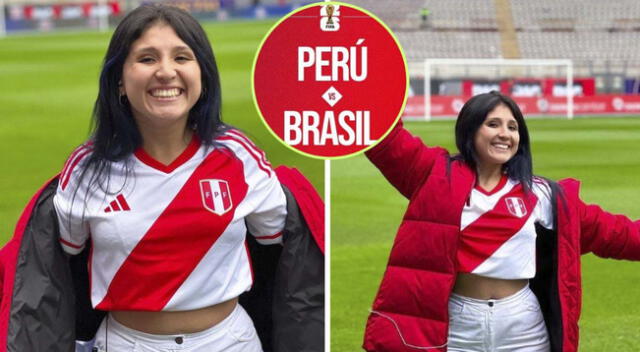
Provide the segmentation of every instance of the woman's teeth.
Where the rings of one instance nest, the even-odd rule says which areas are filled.
[[[171,89],[155,89],[151,91],[151,95],[155,97],[164,97],[162,98],[171,97],[175,97],[179,95],[181,91],[181,90],[177,88],[173,88]]]

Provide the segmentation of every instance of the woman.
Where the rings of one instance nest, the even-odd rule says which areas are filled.
[[[364,348],[369,351],[577,351],[581,293],[579,261],[581,253],[591,252],[604,257],[640,260],[640,222],[632,222],[623,216],[606,213],[596,206],[584,204],[578,197],[578,181],[566,180],[555,183],[533,175],[528,131],[521,112],[511,99],[496,92],[471,97],[460,112],[456,125],[456,144],[460,153],[452,157],[444,149],[427,147],[399,125],[367,155],[386,177],[410,202],[390,256],[388,266],[370,315],[365,335]]]
[[[276,176],[264,156],[243,134],[222,123],[220,116],[221,98],[217,66],[206,34],[194,18],[178,8],[156,5],[139,7],[126,16],[115,30],[106,55],[100,79],[100,88],[94,111],[95,129],[91,139],[72,154],[64,167],[54,202],[60,226],[60,241],[66,253],[79,254],[90,239],[92,250],[89,261],[92,306],[108,313],[97,333],[95,345],[98,351],[148,351],[180,349],[186,351],[263,351],[253,323],[238,302],[238,296],[252,286],[252,274],[244,237],[247,230],[262,244],[282,244],[282,233],[287,213],[285,196]]]

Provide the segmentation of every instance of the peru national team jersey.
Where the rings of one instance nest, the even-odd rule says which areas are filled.
[[[92,246],[89,261],[91,299],[94,307],[103,310],[183,311],[206,307],[237,297],[252,286],[252,271],[244,236],[249,232],[262,244],[281,244],[286,214],[286,199],[278,179],[264,155],[249,139],[236,130],[230,130],[216,140],[225,147],[206,147],[195,137],[183,153],[168,167],[156,161],[140,149],[123,161],[111,163],[110,178],[105,190],[97,184],[88,185],[92,175],[88,173],[79,181],[83,166],[91,152],[91,145],[80,146],[71,156],[64,167],[54,201],[59,221],[62,247],[70,254],[77,254],[84,248],[86,241],[91,241]]]
[[[459,272],[468,273],[499,279],[529,279],[534,277],[536,272],[536,239],[535,224],[537,223],[548,229],[553,229],[553,218],[549,187],[543,179],[534,178],[532,191],[525,195],[522,185],[518,182],[504,176],[492,192],[487,192],[478,187],[473,188],[468,202],[462,211],[460,243],[457,255]]]

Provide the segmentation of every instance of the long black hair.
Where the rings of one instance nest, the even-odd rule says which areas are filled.
[[[193,130],[203,144],[210,146],[215,143],[216,137],[230,127],[221,121],[221,94],[219,74],[214,54],[208,38],[200,24],[188,13],[178,8],[159,4],[140,6],[125,16],[112,35],[104,60],[99,80],[99,92],[94,106],[92,130],[90,141],[92,152],[84,164],[80,180],[84,178],[88,171],[91,171],[90,185],[97,182],[102,189],[107,191],[112,162],[124,160],[142,145],[142,137],[133,116],[131,107],[126,97],[119,94],[122,82],[123,67],[133,42],[140,38],[144,32],[152,26],[158,24],[169,25],[176,33],[193,51],[201,72],[202,93],[188,114],[187,127]]]
[[[475,170],[478,162],[478,156],[475,147],[475,135],[484,122],[489,113],[499,105],[504,105],[510,110],[518,124],[519,142],[517,153],[503,165],[503,170],[511,179],[519,181],[526,191],[531,190],[533,179],[532,160],[529,133],[521,111],[515,102],[510,98],[496,91],[477,95],[468,100],[461,109],[456,122],[455,131],[456,145],[460,153],[452,158],[464,161]]]
[[[141,6],[129,13],[118,25],[111,39],[105,58],[99,81],[99,91],[93,111],[94,125],[92,136],[94,159],[113,161],[118,161],[129,155],[142,144],[142,139],[132,114],[130,105],[125,97],[120,97],[120,88],[124,63],[129,53],[132,44],[151,26],[159,23],[166,24],[173,28],[179,38],[191,48],[195,55],[201,71],[202,94],[189,113],[187,126],[193,130],[203,143],[210,144],[225,126],[221,118],[221,99],[219,75],[214,54],[204,30],[196,20],[186,12],[178,8],[158,4]]]
[[[92,152],[81,165],[81,169],[72,200],[72,204],[83,181],[88,176],[88,188],[100,188],[105,195],[119,192],[124,188],[131,170],[127,157],[142,145],[142,137],[132,113],[131,107],[126,97],[120,95],[124,63],[128,56],[133,42],[140,38],[147,29],[156,24],[168,25],[174,30],[179,38],[192,49],[201,71],[201,95],[189,112],[187,125],[205,146],[218,146],[215,138],[231,127],[223,123],[221,116],[221,94],[219,74],[214,54],[208,38],[200,24],[188,13],[178,8],[159,4],[140,6],[126,15],[114,31],[105,56],[99,79],[99,91],[93,110],[92,131],[88,143]],[[112,163],[124,160],[125,183],[117,186],[115,190],[110,187]],[[89,192],[85,192],[84,203],[88,201]]]

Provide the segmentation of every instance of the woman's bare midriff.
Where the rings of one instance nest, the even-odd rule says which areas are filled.
[[[508,280],[491,278],[465,273],[459,273],[457,277],[453,291],[455,293],[467,297],[484,300],[493,299],[501,299],[515,294],[527,285],[528,281],[527,279]]]
[[[158,312],[140,311],[114,311],[110,312],[113,318],[121,324],[132,329],[151,334],[164,335],[199,332],[207,329],[217,324],[230,315],[238,303],[238,298],[233,299],[211,306],[199,309],[186,311],[162,311]]]

